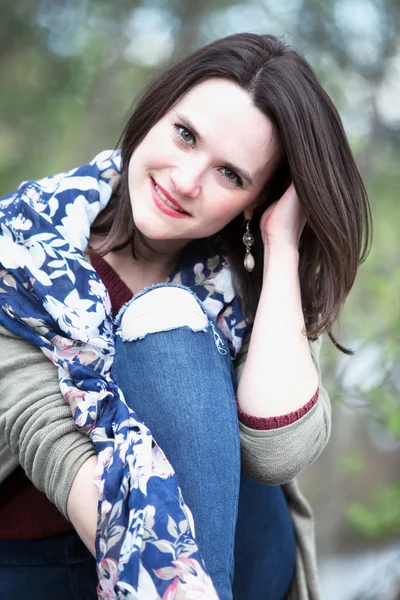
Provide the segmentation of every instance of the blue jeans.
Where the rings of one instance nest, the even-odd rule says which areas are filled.
[[[123,391],[127,402],[147,424],[175,470],[185,501],[193,513],[198,545],[221,600],[285,600],[291,584],[295,568],[295,538],[289,510],[281,487],[260,484],[240,473],[240,451],[234,373],[226,340],[209,324],[205,331],[186,325],[184,318],[180,319],[180,326],[172,330],[171,311],[182,315],[188,307],[172,305],[176,298],[171,296],[170,301],[163,299],[163,306],[152,307],[153,315],[143,311],[145,322],[131,328],[125,338],[117,336],[113,377]]]
[[[47,539],[30,541],[8,540],[0,540],[0,600],[28,599],[33,600],[97,600],[96,588],[97,584],[97,577],[95,560],[75,533]]]

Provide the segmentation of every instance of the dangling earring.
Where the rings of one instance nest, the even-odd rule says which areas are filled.
[[[242,241],[246,248],[244,260],[244,267],[248,272],[252,272],[254,268],[255,264],[255,260],[253,256],[250,251],[251,246],[254,244],[254,238],[250,230],[249,226],[251,219],[246,221],[246,231],[243,236]]]

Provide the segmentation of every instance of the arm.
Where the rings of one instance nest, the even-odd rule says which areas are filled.
[[[268,417],[286,414],[295,411],[306,404],[315,393],[318,385],[318,374],[312,359],[307,338],[305,334],[305,325],[302,309],[298,268],[299,253],[298,244],[305,222],[294,188],[290,186],[280,200],[266,211],[260,223],[264,245],[264,268],[262,289],[254,324],[246,362],[238,389],[238,402],[241,409],[248,414],[261,417]]]
[[[92,444],[88,437],[75,429],[70,408],[61,395],[58,382],[57,368],[42,354],[41,350],[22,340],[0,326],[0,408],[1,456],[7,457],[5,463],[1,465],[1,475],[3,480],[19,463],[35,486],[46,494],[62,513],[67,516],[67,498],[76,475],[80,468],[94,453]],[[94,487],[90,480],[90,486]]]
[[[67,503],[67,513],[78,534],[91,553],[95,556],[95,543],[97,520],[98,492],[97,488],[92,484],[97,461],[96,456],[91,456],[82,464],[77,472],[69,492]]]
[[[264,245],[264,269],[262,290],[250,341],[247,339],[237,370],[238,382],[238,405],[243,412],[256,417],[271,418],[296,412],[300,417],[286,426],[264,430],[251,428],[241,423],[242,460],[245,469],[250,476],[266,483],[279,484],[290,480],[317,458],[328,440],[330,431],[330,408],[329,399],[321,384],[318,358],[321,340],[310,344],[305,334],[305,325],[302,310],[298,269],[298,244],[305,222],[294,188],[290,186],[280,200],[269,208],[263,216],[260,224]],[[306,412],[303,408],[318,392],[318,398]]]
[[[301,304],[298,270],[298,251],[290,248],[281,248],[269,252],[265,259],[263,285],[254,325],[246,362],[238,389],[238,402],[241,409],[248,414],[261,417],[268,417],[286,414],[297,410],[306,404],[314,395],[318,386],[318,374],[311,355],[307,338],[304,333],[305,327]]]

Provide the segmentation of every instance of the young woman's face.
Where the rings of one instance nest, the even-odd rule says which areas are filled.
[[[209,79],[195,86],[187,93],[156,123],[133,153],[129,166],[129,189],[134,220],[137,227],[149,241],[174,240],[182,245],[194,239],[207,237],[219,231],[236,216],[242,213],[249,219],[258,196],[276,164],[278,149],[276,137],[272,124],[259,109],[254,106],[248,93],[231,81],[223,79]]]

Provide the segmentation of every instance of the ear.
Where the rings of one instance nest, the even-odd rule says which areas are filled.
[[[254,207],[246,207],[243,212],[245,220],[250,220],[252,217],[254,209]]]

